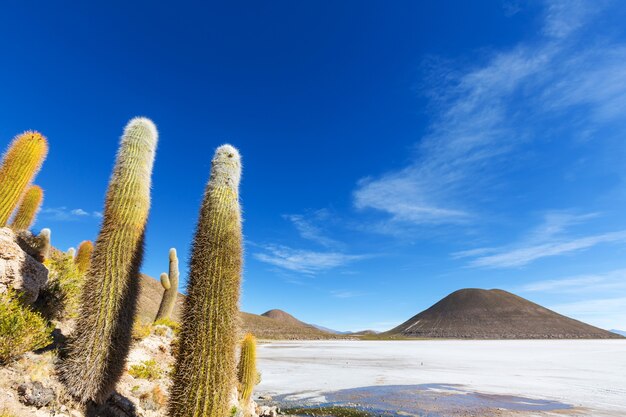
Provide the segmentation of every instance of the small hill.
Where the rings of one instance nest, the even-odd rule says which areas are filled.
[[[384,334],[389,337],[442,338],[481,339],[591,339],[620,338],[621,336],[567,317],[559,314],[511,293],[497,289],[488,290],[478,289],[462,289],[452,293],[424,311]]]
[[[298,320],[284,311],[278,310],[270,310],[262,315],[258,315],[241,312],[242,326],[242,332],[252,332],[258,339],[303,340],[335,339],[341,336],[322,331]],[[151,277],[142,274],[140,284],[141,290],[138,305],[138,316],[142,321],[147,322],[154,320],[162,297],[163,289],[160,283]],[[179,293],[173,315],[174,320],[179,320],[185,296]]]
[[[280,321],[284,323],[288,323],[296,325],[309,325],[302,322],[291,315],[282,310],[278,309],[273,309],[261,314],[261,316]]]

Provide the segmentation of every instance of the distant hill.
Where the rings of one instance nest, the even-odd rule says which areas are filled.
[[[388,337],[441,338],[482,339],[590,339],[621,338],[622,336],[606,331],[559,314],[511,293],[497,289],[488,290],[478,289],[462,289],[452,293],[432,306],[393,329],[383,334]]]
[[[626,336],[626,330],[623,330],[611,329],[610,332],[618,334],[624,336]]]
[[[320,330],[299,320],[285,312],[280,310],[270,310],[262,315],[258,315],[241,312],[242,326],[242,332],[250,332],[260,339],[301,340],[335,339],[342,336]],[[138,316],[142,321],[147,322],[154,320],[162,297],[163,289],[160,283],[151,277],[142,274],[140,284],[141,290],[138,305]],[[179,293],[173,315],[174,319],[179,320],[185,296]]]
[[[261,316],[265,317],[285,323],[296,325],[300,325],[311,326],[303,322],[302,322],[291,315],[282,310],[278,309],[273,309],[261,314]]]

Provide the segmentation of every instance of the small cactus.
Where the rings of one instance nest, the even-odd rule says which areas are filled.
[[[30,231],[24,230],[17,232],[17,242],[22,249],[31,256],[40,262],[44,262],[50,257],[51,243],[51,230],[47,228],[43,228],[37,236],[33,235]]]
[[[93,243],[87,240],[80,243],[75,259],[75,263],[80,274],[85,274],[89,268],[91,261],[91,257],[93,250]]]
[[[74,259],[76,253],[76,249],[72,247],[70,247],[66,253],[69,258]]]
[[[59,368],[59,377],[70,394],[83,404],[91,401],[101,404],[108,398],[123,373],[130,345],[139,286],[139,270],[143,256],[143,242],[150,204],[151,177],[157,141],[156,127],[149,119],[135,118],[128,123],[122,137],[107,192],[102,225],[93,251],[91,264],[85,277],[76,327],[62,356]]]
[[[251,334],[249,333],[244,336],[241,346],[240,358],[238,368],[238,390],[241,403],[245,410],[251,398],[254,387],[257,383],[258,375],[256,368],[256,338]]]
[[[178,260],[176,250],[177,249],[171,248],[169,252],[169,274],[165,273],[161,274],[161,283],[165,290],[157,313],[155,321],[162,319],[170,319],[175,305],[178,292],[178,281],[179,277]]]
[[[34,222],[36,215],[40,208],[43,198],[43,191],[40,186],[33,185],[28,188],[11,223],[11,228],[16,231],[29,229]]]
[[[28,131],[16,137],[11,144],[4,156],[0,169],[0,227],[5,227],[11,215],[19,203],[27,187],[31,182],[39,170],[47,155],[48,149],[47,139],[37,132]]]
[[[239,152],[230,145],[223,145],[216,150],[212,163],[210,179],[206,187],[194,239],[190,263],[188,292],[183,311],[178,353],[170,392],[169,417],[223,417],[229,415],[231,391],[236,388],[236,365],[235,361],[239,320],[239,299],[242,264],[242,244],[241,217],[238,192],[241,169]]]

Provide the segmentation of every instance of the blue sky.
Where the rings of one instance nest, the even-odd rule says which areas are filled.
[[[213,150],[225,141],[239,147],[245,164],[241,189],[246,243],[242,309],[257,313],[281,307],[302,320],[342,330],[389,329],[459,288],[504,288],[565,314],[605,328],[626,328],[626,146],[626,5],[619,1],[572,1],[413,2],[401,1],[170,3],[96,3],[10,2],[0,17],[0,137],[4,143],[25,129],[38,129],[50,139],[50,154],[36,182],[45,189],[45,203],[35,228],[51,227],[55,246],[65,249],[97,235],[107,182],[123,125],[137,114],[153,118],[161,134],[153,176],[153,204],[148,227],[144,272],[156,277],[167,268],[167,248],[175,246],[186,261]]]

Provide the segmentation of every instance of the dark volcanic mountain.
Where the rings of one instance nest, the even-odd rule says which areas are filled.
[[[286,312],[282,310],[278,309],[273,309],[261,314],[263,316],[269,318],[286,323],[304,325],[310,326],[303,322],[302,322]]]
[[[564,316],[503,290],[462,289],[452,293],[429,308],[384,334],[388,336],[397,336],[423,338],[497,339],[589,339],[620,338],[621,336]]]
[[[334,339],[343,337],[339,335],[333,334],[315,328],[298,320],[287,313],[280,310],[271,310],[263,315],[259,315],[241,312],[241,332],[250,332],[260,339],[299,340]],[[159,306],[164,290],[158,281],[142,273],[140,281],[140,294],[137,313],[140,319],[145,322],[153,321]],[[173,314],[173,319],[179,320],[185,296],[179,292]]]

